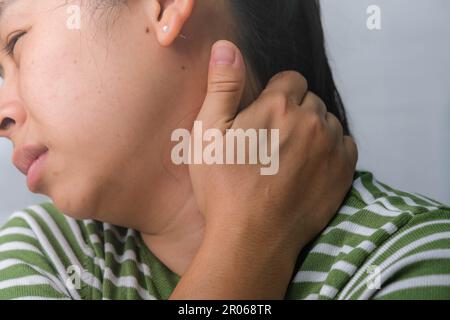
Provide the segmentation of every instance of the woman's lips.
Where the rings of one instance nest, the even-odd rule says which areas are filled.
[[[34,192],[37,184],[41,176],[41,172],[43,168],[43,166],[48,155],[48,151],[47,151],[42,154],[33,162],[32,163],[28,170],[27,175],[27,184],[30,191]]]
[[[24,175],[28,175],[28,171],[35,160],[36,160],[42,155],[48,151],[48,148],[42,145],[27,145],[27,146],[20,148],[14,152],[13,157],[13,163],[19,171],[23,173]]]
[[[36,185],[40,177],[40,173],[43,167],[43,165],[48,155],[48,148],[42,145],[27,145],[27,146],[20,148],[14,152],[13,157],[13,162],[17,169],[25,175],[27,176],[27,181],[28,187],[33,193]]]

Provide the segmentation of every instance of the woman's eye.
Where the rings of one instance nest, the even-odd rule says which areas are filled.
[[[4,52],[9,55],[12,55],[14,52],[15,47],[18,41],[26,32],[21,32],[12,36],[6,44],[3,49]]]

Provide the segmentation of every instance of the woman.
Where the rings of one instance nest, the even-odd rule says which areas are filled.
[[[357,153],[350,138],[343,107],[333,81],[325,52],[318,5],[315,1],[212,1],[191,0],[83,1],[80,25],[68,21],[73,3],[55,0],[34,1],[2,1],[1,38],[6,50],[1,59],[4,82],[0,94],[1,134],[15,143],[14,163],[28,174],[29,190],[49,195],[56,205],[44,204],[15,213],[0,232],[0,298],[129,298],[291,298],[449,298],[450,209],[424,197],[406,194],[377,182],[370,173],[359,172],[352,178]],[[193,165],[176,167],[171,158],[171,133],[178,128],[191,129],[195,119],[222,132],[230,128],[280,128],[280,172],[272,177],[259,176],[254,166]],[[30,168],[24,144],[35,143],[28,151],[32,156],[41,155],[40,171]],[[304,75],[308,83],[297,73],[276,73],[292,69]],[[242,51],[225,40],[214,44],[220,38],[235,42]]]

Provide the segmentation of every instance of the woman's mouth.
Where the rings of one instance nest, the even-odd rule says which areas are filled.
[[[28,171],[27,176],[27,184],[30,191],[34,192],[36,186],[41,177],[41,173],[45,162],[48,155],[48,151],[46,151],[37,158],[31,165]]]
[[[48,155],[48,148],[42,145],[27,145],[27,146],[20,148],[14,152],[13,158],[13,162],[17,169],[27,176],[27,181],[28,187],[33,193],[40,178],[42,169],[46,159]]]

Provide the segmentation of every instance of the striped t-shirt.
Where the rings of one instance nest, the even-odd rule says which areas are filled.
[[[321,234],[300,253],[285,299],[450,299],[450,207],[420,195],[401,192],[379,182],[368,172],[357,172],[351,189],[338,213]],[[76,220],[62,214],[50,203],[44,203],[14,213],[0,231],[0,299],[167,299],[179,281],[179,276],[166,267],[144,244],[137,231],[91,220]]]

